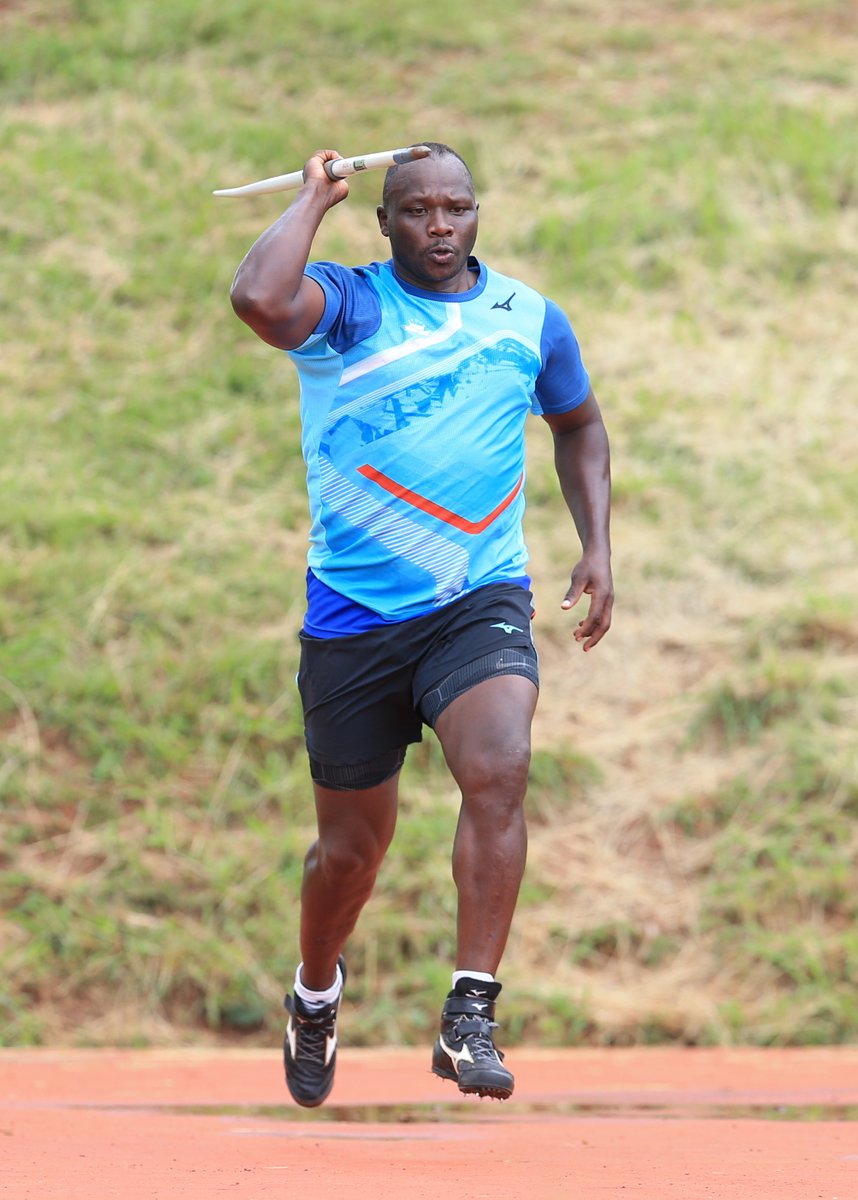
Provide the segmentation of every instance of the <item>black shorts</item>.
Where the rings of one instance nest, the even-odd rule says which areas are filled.
[[[433,724],[447,703],[482,679],[504,674],[522,674],[538,685],[536,655],[531,636],[532,594],[516,583],[494,583],[481,588],[428,615],[337,638],[316,638],[300,632],[301,654],[297,680],[304,711],[306,744],[311,760],[328,765],[358,765],[422,739],[422,724]],[[459,681],[456,691],[445,690],[442,685],[453,675]],[[484,658],[487,664],[469,675],[466,668]]]

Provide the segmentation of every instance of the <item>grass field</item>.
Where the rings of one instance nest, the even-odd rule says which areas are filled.
[[[532,428],[528,525],[544,673],[530,792],[531,852],[520,912],[505,964],[505,1041],[833,1043],[858,1037],[858,763],[858,436],[854,316],[858,302],[858,20],[849,0],[622,0],[491,0],[417,8],[344,0],[309,6],[286,0],[8,0],[0,5],[0,233],[5,269],[0,276],[0,913],[0,1043],[156,1043],[219,1039],[277,1041],[282,993],[294,970],[297,883],[312,824],[294,677],[307,521],[292,368],[235,320],[227,299],[234,268],[283,200],[212,200],[210,190],[295,168],[320,144],[355,154],[431,138],[454,143],[472,162],[481,192],[481,256],[547,291],[572,317],[613,438],[616,627],[591,657],[574,651],[560,603],[577,549],[552,474],[547,429]],[[350,948],[351,1043],[425,1039],[447,985],[455,908],[447,855],[458,800],[429,741],[406,764],[401,822],[379,889]],[[373,223],[381,176],[365,176],[323,226],[317,255],[361,263],[386,253]]]

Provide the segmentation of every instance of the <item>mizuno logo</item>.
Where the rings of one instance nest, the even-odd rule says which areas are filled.
[[[421,323],[416,321],[412,321],[402,327],[404,331],[410,334],[421,335],[425,335],[427,332],[426,327]]]
[[[460,1051],[457,1051],[447,1043],[442,1035],[439,1040],[444,1051],[449,1057],[453,1063],[456,1070],[458,1072],[460,1063],[463,1061],[473,1063],[473,1058],[467,1043],[463,1043]]]
[[[503,302],[497,302],[493,304],[492,309],[499,309],[507,311],[511,311],[511,303],[517,293],[513,292],[507,300]]]
[[[508,635],[515,631],[518,632],[524,632],[523,630],[510,624],[502,622],[499,622],[492,625],[491,628],[498,628],[503,630]]]

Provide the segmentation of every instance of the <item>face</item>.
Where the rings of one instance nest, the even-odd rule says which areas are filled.
[[[452,155],[434,156],[401,166],[393,178],[393,186],[386,205],[377,209],[381,233],[390,239],[392,255],[398,275],[406,282],[424,289],[443,292],[466,291],[472,286],[467,261],[477,238],[478,210],[470,177],[464,165]]]

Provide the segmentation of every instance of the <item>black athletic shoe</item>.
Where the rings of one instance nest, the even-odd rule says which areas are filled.
[[[303,1107],[315,1107],[322,1104],[332,1090],[336,1061],[336,1020],[341,996],[333,1003],[313,1012],[308,1012],[298,996],[287,995],[283,1004],[290,1015],[284,1040],[284,1064],[287,1087],[294,1100]],[[344,959],[339,957],[339,967],[345,984],[346,970]]]
[[[500,983],[461,978],[448,996],[442,1009],[440,1035],[433,1049],[432,1070],[436,1075],[456,1082],[460,1092],[503,1100],[511,1096],[514,1086],[513,1075],[502,1065],[503,1055],[493,1044],[492,1030],[498,1026],[494,1021],[495,1001],[501,989]]]

